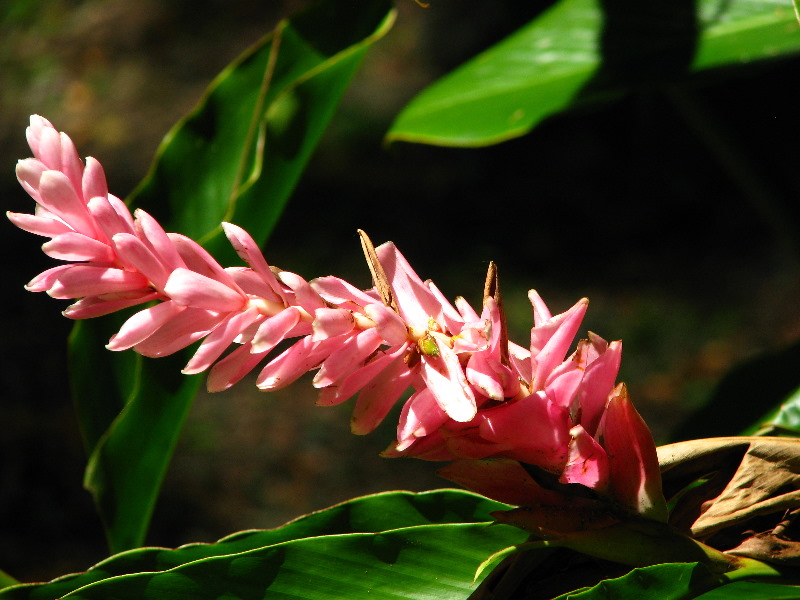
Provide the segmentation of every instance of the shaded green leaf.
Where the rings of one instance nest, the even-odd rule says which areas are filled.
[[[357,498],[299,518],[275,529],[243,531],[224,538],[213,544],[191,544],[176,549],[144,548],[127,551],[105,560],[84,573],[65,576],[47,584],[31,584],[19,586],[0,595],[1,600],[54,600],[89,584],[119,575],[151,571],[162,571],[205,558],[240,553],[296,539],[326,535],[377,532],[413,526],[448,523],[489,522],[492,518],[490,512],[510,508],[503,504],[473,493],[459,490],[438,490],[430,492],[388,492]]]
[[[800,377],[800,341],[780,351],[761,355],[733,368],[722,379],[707,403],[688,417],[671,435],[672,440],[684,440],[697,438],[736,435],[742,432],[753,433],[770,420],[771,415],[764,412],[785,401],[797,388]]]
[[[612,97],[635,85],[668,82],[687,73],[800,52],[800,33],[791,3],[780,0],[655,0],[647,3],[630,0],[563,0],[510,36],[429,86],[413,99],[399,115],[387,135],[388,141],[404,141],[451,146],[484,146],[525,134],[548,116],[578,106]]]
[[[394,14],[389,0],[371,0],[355,5],[345,0],[328,0],[283,23],[220,74],[197,107],[165,137],[149,175],[129,200],[158,218],[168,231],[177,231],[203,241],[223,264],[235,255],[218,232],[221,220],[236,221],[247,228],[259,244],[265,242],[367,47],[389,30]],[[112,552],[142,545],[157,495],[183,422],[202,378],[179,374],[188,357],[186,351],[168,359],[146,360],[131,353],[111,354],[102,347],[122,321],[108,318],[81,323],[70,340],[74,395],[87,449],[91,454],[85,484],[93,494],[103,520]]]
[[[572,592],[559,596],[553,600],[607,600],[611,597],[615,600],[640,600],[644,598],[651,598],[661,600],[687,600],[719,584],[719,579],[711,574],[705,567],[696,563],[670,563],[635,569],[620,578],[604,580],[592,588]]]
[[[745,431],[742,435],[747,435],[750,433],[757,435],[787,435],[800,437],[800,387],[789,396],[787,400],[773,410]]]
[[[800,587],[796,586],[769,583],[740,581],[728,584],[696,597],[696,600],[797,600],[800,596]]]
[[[19,584],[19,582],[4,571],[0,570],[0,591],[4,588]]]

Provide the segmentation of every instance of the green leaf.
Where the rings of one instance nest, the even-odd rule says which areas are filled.
[[[591,102],[612,98],[634,85],[671,82],[686,73],[800,52],[800,33],[791,3],[784,0],[696,0],[653,0],[645,3],[634,0],[562,0],[521,29],[437,81],[414,98],[399,115],[387,135],[387,140],[470,147],[488,145],[523,135],[548,116]]]
[[[797,388],[800,378],[800,340],[781,351],[760,355],[730,370],[720,382],[707,403],[688,417],[671,435],[672,440],[680,440],[737,435],[742,432],[753,433],[771,419],[773,409],[785,401]],[[770,409],[770,414],[763,414]]]
[[[774,409],[742,434],[747,435],[751,433],[755,435],[788,435],[800,437],[800,388],[797,388],[782,404]]]
[[[615,600],[640,600],[644,598],[651,598],[661,600],[687,600],[719,584],[719,579],[711,574],[705,567],[696,563],[670,563],[635,569],[620,578],[604,580],[592,588],[572,592],[559,596],[552,600],[607,600],[611,597]]]
[[[696,597],[696,600],[797,600],[800,596],[800,587],[770,583],[752,582],[741,581],[728,584]]]
[[[7,587],[13,586],[19,584],[19,582],[4,571],[0,569],[0,590]]]
[[[389,0],[370,0],[356,4],[345,0],[328,0],[285,22],[222,72],[211,85],[200,104],[165,137],[149,175],[129,200],[157,218],[168,231],[177,231],[201,241],[224,265],[235,256],[219,230],[221,220],[240,222],[261,245],[268,236],[367,48],[388,31],[395,15]],[[186,351],[168,359],[148,360],[130,353],[112,354],[102,348],[122,320],[107,317],[79,324],[70,341],[74,397],[90,459],[84,484],[93,494],[105,526],[112,553],[142,545],[159,489],[184,420],[202,378],[181,376],[180,370],[189,358]]]
[[[497,544],[486,555],[508,543],[517,543],[525,538],[524,532],[506,527],[488,527],[486,522],[491,520],[490,512],[509,507],[473,493],[456,490],[438,490],[431,493],[390,492],[358,498],[300,518],[274,530],[241,532],[225,538],[214,544],[192,544],[175,549],[145,548],[125,552],[100,563],[85,573],[64,577],[46,584],[27,584],[0,593],[1,600],[53,600],[90,585],[114,577],[121,581],[130,581],[119,576],[140,572],[162,572],[214,557],[222,558],[233,565],[232,555],[260,560],[258,550],[302,539],[321,540],[320,536],[365,534],[454,523],[481,523],[476,528],[467,528],[464,540],[454,546],[477,542],[475,555],[470,548],[470,560],[475,567],[485,555],[479,556],[477,548],[486,543]],[[339,560],[346,564],[336,565],[336,571],[342,579],[358,578],[365,568],[372,569],[375,565],[367,564],[354,567],[345,554],[339,553]],[[365,545],[384,544],[380,549],[386,553],[391,551],[393,543],[366,538],[352,537],[352,545],[345,546],[363,553]],[[303,548],[291,551],[297,553],[308,552],[310,556],[321,551],[313,542]],[[434,548],[436,553],[427,558],[432,567],[438,563],[440,548]],[[115,583],[115,586],[138,588],[134,583]],[[466,574],[464,581],[470,583],[475,568]],[[232,588],[249,582],[228,582]],[[426,530],[433,536],[440,535],[435,528]],[[272,563],[267,561],[260,564],[267,570]],[[113,595],[118,593],[115,589],[108,597],[128,597]],[[207,577],[220,566],[212,566]],[[447,540],[456,533],[444,533]]]

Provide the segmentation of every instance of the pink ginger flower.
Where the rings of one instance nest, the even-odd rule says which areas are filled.
[[[492,323],[499,321],[495,310],[479,317],[461,300],[457,311],[430,282],[423,283],[392,243],[374,249],[366,238],[373,268],[378,270],[391,301],[375,290],[363,291],[336,277],[325,277],[308,282],[297,274],[270,268],[251,236],[235,225],[224,223],[225,234],[248,267],[222,268],[202,247],[180,234],[168,233],[149,215],[140,209],[133,216],[123,202],[109,193],[101,165],[90,157],[83,163],[70,139],[42,117],[33,116],[26,134],[35,157],[18,162],[17,173],[22,186],[37,202],[35,214],[7,213],[14,225],[52,239],[42,246],[47,254],[66,263],[48,270],[33,279],[26,287],[32,291],[46,291],[55,298],[78,299],[63,312],[74,319],[95,317],[145,303],[156,302],[132,315],[106,345],[116,351],[131,349],[153,358],[172,354],[196,342],[201,342],[183,372],[191,375],[209,370],[208,386],[211,391],[227,389],[264,361],[255,383],[262,391],[285,387],[310,370],[318,369],[313,384],[321,390],[319,404],[336,405],[359,392],[352,423],[353,432],[365,433],[375,428],[407,387],[429,390],[444,415],[461,423],[475,416],[479,400],[516,394],[516,377],[498,361],[498,335],[490,340]],[[267,357],[281,341],[295,337],[297,341],[276,357]]]
[[[537,531],[562,531],[592,520],[599,499],[636,514],[663,520],[666,514],[653,438],[629,400],[623,384],[614,388],[621,357],[621,342],[609,343],[592,333],[565,359],[589,303],[584,299],[554,317],[536,292],[530,292],[534,318],[529,351],[508,341],[493,264],[489,272],[480,316],[462,297],[451,304],[431,281],[422,281],[391,241],[375,248],[362,231],[362,243],[376,287],[364,291],[332,275],[308,281],[297,274],[270,267],[252,238],[238,226],[224,222],[224,233],[247,266],[223,268],[200,245],[180,234],[168,233],[149,215],[139,209],[132,215],[124,203],[109,193],[101,165],[91,157],[82,163],[70,139],[41,117],[33,116],[26,135],[35,157],[18,162],[18,180],[37,203],[35,214],[7,213],[16,226],[49,239],[42,250],[65,263],[41,273],[26,286],[30,291],[45,291],[55,298],[78,299],[63,312],[72,319],[91,318],[150,302],[124,323],[106,346],[115,351],[131,349],[150,357],[166,356],[200,341],[183,373],[194,374],[209,370],[208,389],[215,392],[229,388],[262,363],[255,384],[264,391],[285,387],[309,371],[317,370],[312,384],[320,390],[318,405],[336,405],[358,394],[350,428],[360,435],[374,430],[409,386],[414,390],[401,411],[397,440],[385,455],[456,461],[442,471],[446,477],[484,494],[524,507],[504,519]],[[288,338],[296,341],[275,357],[270,353]]]
[[[621,359],[621,341],[608,343],[594,333],[580,342],[572,355],[564,359],[589,304],[584,298],[567,311],[553,317],[535,290],[529,294],[533,305],[535,325],[531,333],[531,354],[520,348],[512,349],[513,363],[521,381],[521,393],[506,402],[486,401],[468,423],[457,422],[442,414],[423,392],[417,394],[416,403],[405,407],[398,429],[398,442],[383,453],[387,456],[412,456],[428,460],[457,461],[440,471],[444,477],[491,497],[527,507],[527,512],[513,514],[517,521],[523,513],[528,527],[540,532],[581,527],[587,523],[587,513],[598,513],[593,499],[598,498],[626,511],[659,520],[667,519],[655,446],[649,430],[630,402],[624,384],[614,387]],[[543,513],[531,507],[557,506],[574,508],[556,522],[543,525]],[[580,484],[590,498],[568,492],[571,484]]]

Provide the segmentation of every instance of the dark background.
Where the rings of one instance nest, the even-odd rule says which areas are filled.
[[[370,285],[355,231],[363,227],[377,243],[392,238],[423,277],[434,279],[448,297],[463,295],[478,305],[488,260],[498,262],[514,339],[525,346],[531,319],[525,291],[534,286],[557,313],[587,295],[592,301],[584,328],[626,343],[621,377],[660,442],[667,441],[673,428],[706,398],[728,368],[760,353],[777,350],[800,337],[798,302],[798,137],[795,57],[690,77],[675,73],[669,85],[644,84],[615,102],[550,119],[525,137],[484,149],[446,149],[403,144],[380,146],[394,115],[421,87],[525,23],[545,4],[467,0],[435,3],[428,9],[400,0],[398,24],[370,53],[265,251],[268,261],[308,277],[335,273],[362,287]],[[162,134],[195,103],[209,80],[237,54],[306,2],[117,0],[28,2],[0,4],[0,192],[5,210],[29,211],[33,204],[13,178],[15,160],[30,155],[23,136],[29,113],[42,114],[72,137],[82,154],[102,160],[113,192],[124,197],[144,174]],[[312,386],[300,383],[284,393],[265,395],[246,380],[227,393],[198,397],[164,486],[149,542],[171,546],[194,541],[211,541],[239,529],[275,526],[298,515],[358,495],[391,488],[421,490],[447,485],[434,476],[434,466],[418,460],[388,462],[376,456],[393,438],[392,424],[363,439],[348,434],[349,404],[331,409],[315,408]],[[4,255],[1,431],[0,438],[0,568],[23,580],[42,579],[85,568],[106,556],[102,529],[81,483],[84,455],[69,396],[64,347],[71,324],[59,314],[61,303],[23,290],[23,284],[52,263],[36,249],[41,241],[6,224],[0,239]]]

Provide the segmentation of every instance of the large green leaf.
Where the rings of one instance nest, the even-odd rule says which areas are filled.
[[[640,600],[647,598],[662,600],[688,600],[718,584],[718,580],[703,566],[697,563],[669,563],[636,569],[619,578],[605,580],[593,587],[558,596],[555,600],[606,600],[612,598],[616,600]]]
[[[217,598],[257,586],[263,577],[275,577],[268,591],[291,593],[296,597],[360,597],[344,594],[349,585],[355,594],[357,585],[374,587],[370,597],[382,598],[377,587],[398,584],[397,597],[427,597],[423,596],[403,596],[404,590],[439,589],[448,595],[434,597],[463,597],[482,558],[508,543],[518,543],[527,536],[523,531],[503,526],[489,527],[490,511],[509,507],[471,493],[455,490],[441,490],[426,493],[392,492],[359,498],[295,520],[280,528],[266,531],[247,531],[232,535],[214,544],[193,544],[176,549],[146,548],[128,551],[102,562],[85,573],[64,577],[49,583],[23,585],[0,592],[1,600],[51,600],[62,597],[99,598]],[[291,582],[307,576],[313,580],[323,575],[331,587],[317,595],[303,596],[307,589]],[[187,577],[210,595],[187,596],[180,586],[187,582]],[[237,598],[263,597],[267,589],[263,589]],[[141,589],[145,585],[154,589],[149,592]],[[301,539],[303,544],[287,544]],[[459,563],[454,569],[447,562]],[[124,574],[147,573],[131,577]],[[426,568],[414,566],[421,562]]]
[[[550,115],[584,104],[607,98],[637,84],[670,81],[685,73],[800,52],[800,32],[790,0],[652,0],[646,3],[635,0],[563,0],[504,40],[421,91],[397,117],[386,139],[452,146],[482,146],[521,136]]]
[[[328,0],[283,23],[218,76],[196,109],[165,137],[150,173],[133,195],[130,202],[156,216],[168,231],[177,231],[203,241],[224,265],[233,255],[219,232],[220,220],[238,221],[262,244],[275,223],[367,47],[389,30],[394,14],[389,0],[370,0],[354,4],[346,0]],[[86,445],[91,454],[84,485],[92,492],[105,525],[111,549],[115,552],[142,545],[162,480],[184,420],[201,379],[179,374],[187,359],[186,352],[170,359],[146,360],[131,353],[111,354],[102,347],[120,324],[119,319],[105,318],[79,324],[70,340],[74,395]]]

